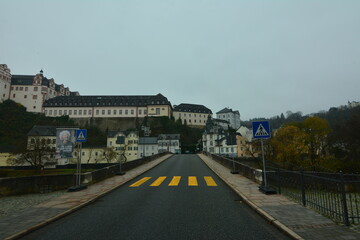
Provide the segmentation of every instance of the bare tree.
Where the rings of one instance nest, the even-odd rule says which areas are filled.
[[[45,138],[37,137],[33,137],[28,143],[27,149],[18,155],[14,157],[12,157],[7,160],[8,164],[15,166],[18,165],[24,165],[28,164],[32,166],[38,170],[42,169],[46,166],[56,164],[56,159],[54,158],[55,150],[51,144]]]
[[[107,163],[111,163],[115,158],[116,160],[117,155],[116,150],[115,152],[114,148],[111,148],[107,147],[106,149],[105,147],[104,154],[105,152],[104,157],[106,159]]]

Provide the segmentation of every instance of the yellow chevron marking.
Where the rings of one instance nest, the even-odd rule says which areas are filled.
[[[162,184],[162,182],[167,178],[164,176],[162,176],[158,178],[149,186],[158,186]]]
[[[204,178],[206,182],[207,186],[217,186],[217,185],[211,176],[204,176]]]
[[[198,184],[196,176],[189,176],[188,179],[188,185],[191,186],[198,186]]]
[[[174,176],[168,186],[178,186],[181,178],[180,176]]]
[[[152,178],[150,177],[145,177],[140,180],[129,186],[132,187],[138,187],[150,179]]]

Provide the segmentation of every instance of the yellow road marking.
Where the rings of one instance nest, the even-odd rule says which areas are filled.
[[[198,186],[197,178],[194,176],[189,176],[188,179],[188,185],[191,186]]]
[[[206,182],[207,186],[217,186],[217,185],[211,176],[204,176],[204,178]]]
[[[150,186],[157,186],[161,185],[161,184],[166,178],[167,177],[163,176],[161,177],[160,177],[151,184]]]
[[[129,186],[132,187],[137,187],[141,185],[150,179],[152,178],[150,177],[145,177],[140,180]]]
[[[178,186],[181,178],[180,176],[174,176],[169,184],[169,186]]]

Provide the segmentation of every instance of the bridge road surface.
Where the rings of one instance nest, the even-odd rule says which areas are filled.
[[[273,226],[269,224],[246,205],[240,202],[239,197],[223,182],[195,155],[186,154],[184,155],[175,155],[161,164],[91,204],[22,238],[23,239],[47,239],[51,240],[64,239],[68,240],[75,239],[112,239],[125,240],[129,239],[138,240],[146,239],[163,240],[183,240],[200,239],[209,240],[254,239],[258,240],[265,239],[290,239]]]

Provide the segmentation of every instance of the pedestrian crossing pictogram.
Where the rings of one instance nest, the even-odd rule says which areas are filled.
[[[170,187],[175,187],[180,185],[181,181],[181,180],[186,181],[187,186],[191,187],[195,187],[199,186],[199,184],[198,177],[194,176],[190,176],[182,178],[181,176],[173,176],[171,179],[166,177],[167,176],[161,176],[156,178],[149,177],[145,177],[130,185],[129,187],[135,187],[146,186],[144,185],[151,187],[158,187],[162,185],[166,185]],[[203,177],[204,181],[201,181],[201,183],[209,187],[213,187],[217,186],[216,182],[214,180],[211,176],[205,176]],[[170,181],[170,182],[165,180],[170,179]],[[154,181],[149,181],[152,179]]]
[[[269,134],[263,126],[262,124],[259,124],[259,126],[255,134],[255,136],[269,136]]]
[[[269,121],[254,121],[253,123],[252,121],[253,134],[253,138],[256,139],[263,139],[270,138],[271,133],[270,130],[270,125]]]

